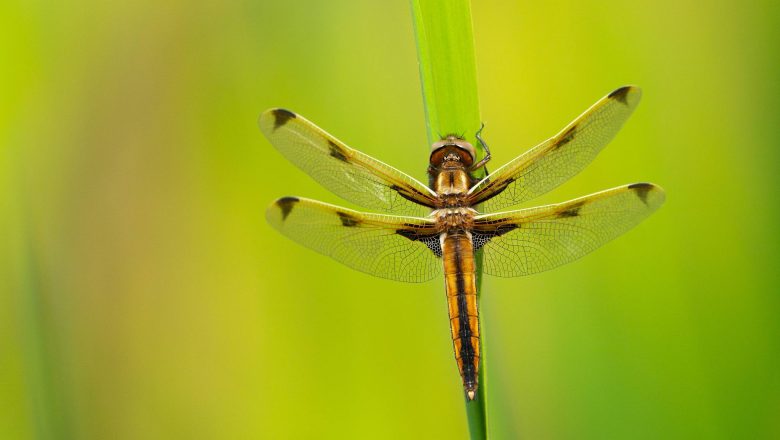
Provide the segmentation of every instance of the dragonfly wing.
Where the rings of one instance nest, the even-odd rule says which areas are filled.
[[[440,260],[441,253],[439,234],[433,221],[427,218],[405,217],[364,213],[308,199],[293,197],[285,197],[278,200],[267,209],[266,216],[269,223],[280,232],[298,243],[330,257],[352,268],[378,277],[407,282],[421,282],[430,280],[440,272],[442,264]]]
[[[436,194],[425,185],[408,175],[367,155],[349,147],[317,126],[299,115],[284,109],[272,109],[263,113],[259,119],[259,127],[272,144],[289,160],[326,188],[344,199],[366,208],[380,210],[396,214],[419,216],[427,215],[434,205]]]
[[[469,192],[470,202],[472,206],[482,203],[482,209],[487,212],[499,210],[532,199],[553,189],[583,170],[614,137],[636,107],[641,97],[641,89],[631,86],[626,86],[616,90],[600,100],[556,135],[501,167],[479,182]]]
[[[637,183],[600,192],[563,203],[514,211],[475,216],[474,230],[472,234],[475,248],[484,248],[484,271],[489,274],[502,277],[516,277],[545,271],[575,260],[581,257],[634,227],[661,206],[665,198],[664,191],[658,186],[647,183]]]

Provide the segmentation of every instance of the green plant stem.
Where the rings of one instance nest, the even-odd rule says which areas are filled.
[[[0,283],[0,289],[7,287],[14,309],[21,349],[20,354],[23,368],[29,426],[35,438],[46,439],[67,439],[74,438],[72,419],[73,412],[68,402],[62,373],[63,369],[58,352],[60,338],[52,317],[57,314],[52,310],[46,290],[46,277],[43,272],[40,249],[35,240],[31,225],[35,224],[32,207],[22,195],[26,194],[24,181],[20,171],[10,164],[27,163],[26,157],[18,150],[10,149],[0,156],[0,188],[7,188],[7,204],[11,208],[0,223],[8,231],[6,245],[11,251],[11,259],[4,259],[5,255],[0,255],[0,261],[11,263],[9,276]]]
[[[439,140],[443,135],[456,134],[464,137],[476,147],[480,157],[485,154],[475,136],[481,124],[477,91],[476,67],[470,7],[469,0],[411,0],[422,86],[429,144]],[[479,373],[479,385],[476,400],[470,401],[464,396],[471,439],[487,439],[486,382],[486,357],[484,327],[482,327],[481,362]],[[476,276],[478,296],[482,290],[482,252],[478,251],[476,256],[477,272]],[[483,177],[485,172],[483,167],[478,177]]]

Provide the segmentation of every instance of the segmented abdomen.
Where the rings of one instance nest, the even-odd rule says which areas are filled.
[[[479,365],[480,353],[479,327],[476,288],[474,253],[471,238],[466,232],[449,232],[442,235],[442,254],[444,267],[446,291],[449,309],[449,316],[455,355],[464,386],[469,398],[473,399],[477,388],[477,377]]]

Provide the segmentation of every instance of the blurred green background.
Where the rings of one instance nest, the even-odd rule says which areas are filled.
[[[467,438],[462,391],[453,358],[442,283],[400,284],[360,274],[288,241],[265,225],[264,209],[276,196],[300,195],[349,206],[314,183],[275,152],[256,128],[257,115],[270,106],[285,106],[304,115],[348,143],[423,180],[428,150],[408,2],[302,1],[11,1],[0,8],[0,438],[158,439],[181,438]],[[536,203],[553,202],[636,181],[653,181],[667,189],[667,205],[637,229],[581,260],[551,272],[520,279],[486,279],[482,326],[488,338],[491,429],[497,438],[567,439],[642,438],[780,438],[780,325],[778,127],[780,75],[777,2],[517,2],[493,1],[473,3],[481,108],[496,167],[553,134],[599,98],[626,82],[644,87],[643,103],[615,140],[585,172]]]

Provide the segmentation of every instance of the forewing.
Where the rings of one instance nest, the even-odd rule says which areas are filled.
[[[407,282],[422,282],[434,278],[441,270],[439,235],[432,220],[425,218],[405,217],[363,213],[309,199],[285,197],[278,200],[267,209],[266,216],[269,223],[280,232],[298,243],[330,257],[352,268],[378,277]]]
[[[521,210],[476,216],[472,235],[475,248],[484,248],[484,272],[495,276],[512,277],[533,274],[551,269],[581,257],[632,228],[661,206],[666,196],[660,187],[647,183],[638,183],[608,190],[559,204]]]
[[[262,131],[272,144],[289,160],[326,188],[344,199],[366,208],[380,210],[396,214],[422,216],[428,214],[434,205],[435,193],[423,184],[410,176],[363,153],[349,147],[299,115],[284,109],[272,109],[265,112],[260,116],[259,125]]]
[[[482,203],[482,211],[489,212],[515,205],[534,198],[553,189],[583,170],[613,138],[634,110],[640,100],[641,92],[638,87],[626,86],[616,90],[600,100],[556,135],[501,167],[479,182],[469,192],[471,206]]]

